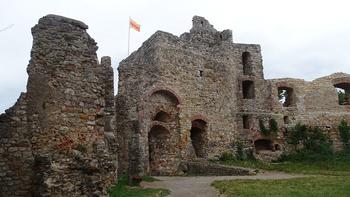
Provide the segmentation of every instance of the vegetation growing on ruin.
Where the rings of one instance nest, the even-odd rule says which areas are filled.
[[[342,120],[339,126],[338,127],[339,132],[340,134],[341,140],[345,148],[348,149],[350,148],[349,139],[350,141],[350,128],[345,120]]]
[[[328,135],[322,130],[318,127],[309,127],[305,125],[298,123],[288,132],[289,136],[287,138],[288,143],[294,146],[295,152],[291,154],[287,155],[283,155],[281,159],[284,160],[303,161],[307,160],[308,161],[314,161],[328,159],[333,157],[334,153],[332,146],[332,141]]]
[[[339,105],[343,105],[346,104],[346,96],[344,91],[338,90],[337,93],[338,93],[338,97]]]
[[[350,176],[350,149],[348,148],[339,152],[335,152],[332,148],[332,142],[327,134],[318,127],[311,127],[298,123],[288,131],[288,135],[287,142],[294,146],[295,150],[293,154],[283,155],[279,160],[274,163],[265,163],[252,158],[242,159],[244,160],[234,159],[220,160],[219,163],[227,165],[232,165],[267,170],[271,170],[282,171],[290,173],[320,174],[327,175],[346,175]],[[345,122],[342,122],[338,128],[344,133],[349,132],[350,128]],[[340,134],[348,137],[347,134]]]
[[[263,120],[260,119],[259,122],[260,131],[263,135],[267,136],[271,136],[270,135],[278,132],[278,124],[276,120],[272,118],[272,119],[269,120],[269,128],[267,128],[264,124]]]
[[[160,189],[142,188],[139,186],[128,186],[128,181],[127,176],[124,175],[119,177],[118,182],[116,185],[109,189],[109,196],[112,197],[162,197],[166,196],[171,193],[170,192],[169,190],[164,189]],[[157,181],[158,180],[152,177],[144,176],[146,177],[141,177],[142,181],[149,182]]]
[[[260,131],[263,135],[267,136],[270,135],[270,130],[269,129],[265,127],[263,120],[260,119],[259,122]]]
[[[349,177],[345,176],[320,176],[318,177],[311,177],[301,178],[282,180],[241,180],[219,181],[215,181],[212,185],[218,189],[220,193],[228,197],[233,196],[248,197],[252,196],[267,197],[290,197],[294,196],[303,197],[335,196],[340,197],[345,197],[350,196],[350,181]]]

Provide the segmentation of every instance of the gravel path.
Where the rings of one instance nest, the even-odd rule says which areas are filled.
[[[215,190],[211,185],[212,182],[216,180],[222,180],[245,179],[266,179],[264,180],[273,179],[286,179],[304,177],[304,175],[293,175],[277,172],[268,172],[250,176],[206,176],[184,177],[154,177],[161,181],[149,182],[142,182],[141,185],[146,188],[163,188],[168,189],[172,192],[168,197],[214,197],[219,196]]]

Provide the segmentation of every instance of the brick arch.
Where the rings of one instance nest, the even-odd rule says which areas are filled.
[[[170,135],[169,129],[166,123],[161,122],[157,121],[157,122],[152,121],[151,125],[150,126],[151,129],[150,130],[154,127],[163,127],[166,131],[167,129],[167,131]]]
[[[159,86],[161,87],[157,87],[150,90],[146,95],[146,100],[147,100],[154,94],[158,92],[164,92],[171,96],[173,96],[175,99],[176,97],[177,103],[176,103],[178,106],[182,104],[182,100],[180,96],[171,88],[167,87],[163,87]]]
[[[208,124],[209,121],[208,118],[203,115],[197,114],[199,115],[195,115],[190,118],[190,120],[191,122],[195,120],[202,120],[206,122]]]

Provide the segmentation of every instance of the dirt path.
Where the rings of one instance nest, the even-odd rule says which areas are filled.
[[[212,182],[216,180],[223,180],[246,179],[266,179],[264,180],[273,179],[288,179],[293,178],[304,177],[304,175],[291,175],[283,173],[277,172],[267,172],[265,173],[259,174],[252,176],[207,176],[185,177],[154,177],[160,180],[160,181],[151,182],[151,183],[142,182],[142,186],[146,188],[164,188],[168,189],[172,192],[168,197],[214,197],[219,196],[215,190],[211,185]]]

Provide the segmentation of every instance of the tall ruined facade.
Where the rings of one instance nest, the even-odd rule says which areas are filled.
[[[95,41],[86,33],[87,25],[75,20],[53,15],[49,15],[40,19],[38,24],[32,28],[33,42],[30,61],[27,71],[29,76],[26,93],[22,93],[16,104],[0,116],[0,196],[107,196],[107,188],[114,184],[116,179],[117,151],[115,132],[115,114],[113,72],[110,57],[103,57],[99,63],[96,53],[97,47]]]
[[[338,73],[309,82],[298,79],[276,79],[268,80],[264,79],[261,50],[259,45],[251,44],[240,44],[232,42],[232,34],[231,30],[217,31],[205,18],[194,16],[192,29],[178,37],[168,33],[159,31],[153,35],[135,52],[119,64],[119,75],[118,94],[116,98],[116,104],[120,111],[116,113],[119,148],[119,171],[134,174],[171,175],[181,174],[181,163],[199,159],[208,159],[220,155],[225,151],[234,152],[240,143],[253,152],[257,158],[268,160],[278,157],[283,151],[288,151],[285,129],[299,122],[310,125],[320,126],[329,133],[333,140],[335,148],[341,148],[337,128],[342,119],[350,122],[350,110],[349,105],[339,105],[337,93],[335,87],[342,88],[348,95],[350,88],[350,74]],[[279,132],[272,136],[265,136],[260,132],[262,124],[269,128],[269,122],[273,119],[277,123]],[[284,99],[277,96],[284,91]]]

